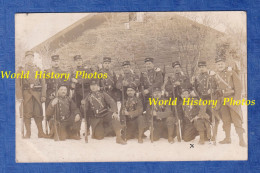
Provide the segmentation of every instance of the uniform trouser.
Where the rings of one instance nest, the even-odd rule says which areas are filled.
[[[127,117],[126,122],[126,138],[129,139],[138,138],[140,134],[141,135],[142,135],[146,127],[145,120],[145,118],[141,115],[139,115],[139,116],[132,119],[128,119]]]
[[[210,124],[208,120],[199,118],[199,119],[193,121],[195,122],[193,122],[195,129],[196,127],[196,130],[200,133],[202,132],[206,134],[205,137],[208,137],[205,139],[211,139],[211,131]]]
[[[77,133],[80,129],[80,128],[81,121],[74,122],[75,116],[71,116],[70,118],[65,121],[61,121],[61,122],[56,121],[56,126],[59,139],[60,140],[64,140],[69,138],[77,134]],[[51,128],[51,132],[54,134],[55,137],[56,131],[54,125],[54,121],[52,118],[50,124]]]
[[[92,130],[92,138],[97,139],[102,139],[107,135],[105,134],[109,134],[110,128],[116,134],[118,134],[122,128],[120,121],[118,120],[113,119],[112,116],[113,113],[111,111],[109,114],[104,117],[101,118],[93,117],[90,118],[90,122]]]
[[[165,118],[161,120],[159,120],[155,118],[154,119],[153,125],[154,123],[153,140],[155,141],[159,140],[161,138],[165,138],[167,139],[169,137],[173,137],[174,139],[174,129],[175,123],[173,122],[175,122],[173,117],[167,117],[169,118]]]
[[[41,124],[43,119],[42,110],[42,108],[40,102],[41,92],[37,92],[29,90],[24,90],[24,102],[23,106],[24,114],[24,121],[26,129],[30,133],[31,122],[31,118],[34,118],[36,124],[38,129],[38,133],[43,133],[42,124]],[[37,96],[37,100],[36,98]]]
[[[227,106],[223,104],[220,110],[221,117],[223,122],[223,128],[226,134],[226,137],[229,138],[230,138],[231,124],[233,121],[235,128],[237,134],[241,134],[244,133],[244,130],[242,126],[242,120],[240,116],[234,111]]]
[[[183,122],[182,135],[182,139],[186,142],[188,142],[194,139],[195,139],[195,138],[198,134],[198,132],[193,123],[194,122],[190,122],[187,118],[184,118]]]

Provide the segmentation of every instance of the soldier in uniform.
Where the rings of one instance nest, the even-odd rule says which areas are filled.
[[[242,87],[241,82],[236,72],[226,66],[225,60],[227,60],[223,57],[217,57],[215,60],[217,68],[216,78],[218,85],[218,92],[221,97],[222,103],[224,98],[232,98],[235,100],[241,100],[241,93]],[[239,106],[227,104],[225,105],[222,104],[221,109],[220,107],[220,112],[223,123],[223,127],[226,136],[225,139],[219,142],[221,144],[230,144],[231,142],[231,138],[230,134],[231,128],[231,123],[233,123],[235,127],[237,133],[239,137],[239,145],[246,148],[246,144],[243,137],[243,134],[245,131],[242,126],[242,114],[241,107]]]
[[[83,98],[83,93],[82,86],[84,87],[84,91],[86,95],[90,92],[90,83],[91,79],[90,78],[82,79],[82,78],[80,75],[76,80],[76,72],[79,71],[86,72],[86,74],[92,73],[93,72],[89,69],[84,68],[83,61],[81,55],[77,55],[73,58],[76,65],[76,69],[75,70],[72,74],[72,82],[74,86],[75,84],[74,95],[73,99],[74,99],[76,104],[78,108],[80,108],[81,102],[81,101]]]
[[[23,119],[26,131],[26,136],[25,134],[24,138],[30,138],[31,134],[31,118],[34,118],[36,124],[38,129],[38,138],[44,138],[48,136],[43,132],[42,122],[43,118],[43,116],[42,103],[46,101],[46,93],[45,80],[43,79],[35,78],[35,72],[40,70],[37,66],[33,64],[34,56],[34,52],[28,50],[25,54],[25,67],[21,68],[20,68],[18,72],[24,71],[25,72],[29,71],[29,78],[25,78],[21,79],[21,78],[16,79],[16,95],[18,100],[23,101]]]
[[[147,108],[147,115],[152,118],[153,118],[153,129],[149,129],[151,130],[155,130],[153,132],[153,140],[156,141],[160,139],[161,138],[167,138],[169,143],[174,143],[174,138],[176,135],[175,136],[174,131],[176,120],[176,119],[171,109],[171,106],[167,105],[159,105],[157,102],[157,105],[148,105]],[[153,89],[153,97],[156,101],[156,99],[160,100],[164,98],[162,98],[162,93],[161,88],[156,87],[156,88]]]
[[[203,144],[205,143],[205,139],[209,140],[211,138],[210,119],[209,115],[206,112],[206,107],[202,105],[190,105],[185,104],[183,107],[184,116],[183,119],[183,126],[182,135],[184,142],[188,142],[194,139],[199,133],[200,137],[199,144]],[[181,95],[183,99],[184,99],[192,98],[188,89],[184,89]]]
[[[135,87],[132,85],[131,85],[127,87],[127,97],[122,108],[122,115],[124,115],[126,120],[123,122],[126,122],[126,129],[125,136],[126,134],[126,139],[129,139],[138,138],[138,143],[143,143],[143,139],[142,138],[144,131],[146,127],[145,121],[145,117],[142,115],[143,111],[143,105],[141,100],[135,95],[136,93],[136,87]]]
[[[148,100],[151,96],[152,90],[152,88],[158,87],[162,87],[163,83],[163,74],[160,68],[155,68],[153,63],[154,59],[152,58],[145,58],[144,62],[145,62],[146,71],[141,73],[140,82],[141,80],[142,93],[144,97],[144,111],[146,111],[146,107],[148,102]]]
[[[130,65],[130,61],[125,61],[122,63],[123,69],[123,74],[120,74],[116,84],[116,88],[122,91],[123,87],[124,88],[123,92],[125,96],[126,94],[126,87],[131,86],[129,85],[133,85],[133,86],[138,88],[140,84],[140,79],[138,75],[132,70]]]
[[[86,111],[90,110],[90,122],[92,130],[92,138],[100,140],[102,139],[109,134],[111,134],[111,127],[116,137],[116,142],[120,144],[126,144],[126,142],[122,139],[121,135],[121,131],[122,127],[120,123],[119,116],[117,111],[117,107],[116,103],[113,98],[106,93],[104,92],[100,92],[100,88],[97,80],[92,80],[90,84],[90,87],[91,91],[82,102],[82,106],[84,106]]]
[[[68,90],[68,85],[64,84],[60,84],[58,87],[58,92],[57,90],[56,98],[53,99],[48,106],[46,113],[46,117],[47,115],[51,121],[51,130],[50,137],[54,137],[55,141],[57,138],[62,141],[68,139],[72,139],[79,140],[80,138],[77,134],[80,129],[80,123],[81,123],[80,119],[81,119],[79,110],[76,106],[76,105],[71,98],[69,98],[67,94]]]
[[[63,81],[65,80],[61,78],[57,79],[53,78],[48,78],[50,79],[46,79],[47,88],[46,93],[47,96],[46,101],[46,110],[51,100],[55,98],[55,93],[57,88],[56,88],[59,84],[63,83],[67,83],[70,81]],[[52,56],[51,57],[51,68],[46,70],[46,73],[50,73],[54,72],[55,73],[64,73],[64,72],[60,67],[60,59],[59,55],[54,55]]]
[[[183,72],[181,68],[181,65],[179,61],[176,61],[172,63],[173,71],[173,76],[169,76],[168,80],[166,83],[165,88],[166,92],[166,96],[170,97],[173,99],[177,98],[177,106],[173,109],[177,109],[178,110],[174,112],[177,112],[176,118],[178,118],[177,125],[177,135],[179,143],[181,140],[181,132],[180,132],[182,127],[181,127],[183,116],[182,101],[181,94],[183,89],[192,89],[192,86],[189,79]]]
[[[117,90],[115,86],[116,84],[116,80],[117,80],[115,72],[111,70],[110,66],[111,62],[111,58],[109,57],[104,57],[103,60],[102,69],[99,70],[99,72],[104,74],[107,73],[107,77],[106,79],[102,78],[100,82],[101,90],[106,92],[116,101],[121,99],[118,99]]]
[[[217,84],[215,79],[213,75],[210,75],[212,74],[208,72],[207,65],[205,61],[199,61],[198,64],[199,71],[199,75],[195,77],[193,84],[194,86],[194,90],[196,95],[203,100],[217,100],[215,92],[217,88]],[[215,123],[213,131],[213,135],[212,140],[215,141],[216,139],[217,129],[219,122],[220,118],[216,109],[218,108],[212,108],[212,105],[205,105],[207,114],[211,116],[212,123],[213,123]],[[215,121],[213,122],[213,118]]]

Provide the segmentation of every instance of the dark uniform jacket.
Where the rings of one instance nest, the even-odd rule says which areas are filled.
[[[153,115],[154,119],[158,120],[162,120],[168,117],[173,117],[173,113],[170,106],[168,105],[157,105],[159,104],[155,105],[154,106],[153,110],[157,112],[155,113],[158,115]],[[152,105],[149,105],[147,108],[148,115],[152,115]]]
[[[141,78],[140,76],[141,85],[145,88],[143,89],[148,89],[150,93],[152,92],[152,88],[158,87],[159,89],[163,84],[163,74],[161,70],[159,69],[161,68],[155,68],[150,70],[149,70],[141,73]]]
[[[117,112],[117,107],[116,103],[111,96],[104,92],[99,92],[99,91],[97,92],[90,92],[88,96],[85,99],[85,105],[86,111],[90,112],[90,114],[89,116],[99,117],[103,117],[109,113],[107,112]],[[92,111],[89,111],[90,110]]]
[[[76,77],[76,72],[79,71],[85,71],[85,75],[88,75],[89,73],[93,73],[92,70],[88,69],[90,68],[87,69],[82,66],[83,67],[78,67],[74,70],[72,74],[72,78],[74,78],[79,82],[77,83],[76,84],[75,90],[76,94],[77,94],[81,96],[83,96],[82,89],[82,82],[84,86],[84,91],[85,93],[90,91],[90,82],[92,79],[93,78],[84,77],[84,79],[82,79],[82,76],[78,76],[77,80],[75,77]],[[94,76],[93,77],[94,79]]]
[[[46,112],[46,116],[48,117],[52,117],[55,113],[55,106],[57,109],[57,113],[56,117],[57,121],[62,122],[70,121],[73,122],[76,115],[78,114],[80,115],[79,109],[77,108],[75,103],[67,96],[63,97],[65,98],[59,97],[58,96],[59,102],[58,100],[58,104],[53,107],[51,103],[49,104]]]
[[[99,72],[104,74],[107,73],[107,77],[106,79],[102,78],[100,82],[100,86],[102,90],[107,91],[112,91],[114,88],[115,90],[117,78],[115,72],[110,70],[101,69]]]
[[[203,99],[210,99],[210,93],[209,95],[208,90],[212,88],[212,90],[216,90],[216,81],[215,81],[213,76],[211,76],[206,72],[201,74],[200,74],[195,78],[194,87],[199,97]]]
[[[123,83],[124,80],[128,82],[128,86],[132,85],[136,87],[139,87],[140,83],[140,79],[138,75],[137,74],[133,72],[129,72],[129,73],[120,74],[116,84],[116,88],[118,89],[122,89]]]
[[[40,102],[41,97],[46,97],[46,91],[45,80],[43,79],[35,78],[35,75],[36,71],[40,71],[40,67],[39,69],[36,65],[32,65],[26,64],[25,67],[21,67],[18,69],[18,73],[21,73],[23,70],[26,74],[27,71],[29,71],[29,77],[28,79],[24,78],[22,79],[20,78],[16,79],[16,95],[17,99],[22,99],[26,98],[26,100],[24,100],[24,104],[33,97],[36,99],[39,104],[41,104],[41,100]],[[37,93],[39,92],[41,93],[39,98],[39,94],[36,94],[37,91]],[[29,92],[24,92],[25,90]],[[25,95],[26,93],[26,97]]]
[[[124,104],[123,111],[124,109],[127,110],[129,112],[129,116],[126,117],[132,119],[133,119],[141,115],[142,115],[143,111],[143,106],[142,102],[139,98],[134,96],[135,97],[128,97],[125,102]]]

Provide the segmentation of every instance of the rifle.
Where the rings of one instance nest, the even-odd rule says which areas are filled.
[[[55,141],[59,141],[60,140],[57,128],[57,123],[58,109],[58,102],[55,107],[54,120],[54,131],[55,129],[54,139]],[[56,93],[55,91],[56,94],[55,95],[57,99],[58,97],[57,85],[56,83],[55,89]]]
[[[85,143],[88,143],[88,131],[87,122],[87,118],[86,114],[85,105],[83,105],[83,111],[85,122]],[[83,99],[85,99],[84,84],[82,80],[82,87]]]
[[[47,136],[48,134],[48,124],[46,115],[45,110],[45,102],[42,103],[43,114],[45,127],[45,132]]]
[[[124,124],[124,135],[125,139],[123,140],[127,141],[127,131],[126,133],[127,130],[126,117],[124,114],[124,120],[123,118]],[[124,86],[122,86],[122,113],[125,107],[125,106],[124,103],[125,105],[124,100]]]
[[[177,134],[177,138],[180,143],[182,139],[181,127],[181,124],[178,113],[176,106],[178,105],[177,101],[175,106],[174,104],[174,109],[177,120],[177,129],[176,130]],[[175,86],[173,86],[173,92],[172,90],[173,94],[173,98],[175,98]]]
[[[213,108],[211,105],[212,119],[212,127],[211,125],[212,134],[215,138],[213,142],[214,145],[216,145],[217,131],[217,129],[215,117],[215,113],[213,112]],[[212,90],[212,79],[211,77],[210,86],[210,93],[211,101],[213,99]]]
[[[150,132],[151,134],[150,133],[151,142],[152,144],[154,140],[153,136],[154,138],[154,123],[153,119],[154,119],[153,115],[154,109],[154,104],[152,104],[151,120]],[[152,102],[154,98],[153,95],[153,86],[152,88]]]
[[[21,125],[21,133],[23,139],[24,137],[24,118],[23,105],[23,101],[22,99],[20,106],[20,111]],[[23,84],[22,80],[24,79],[21,79],[20,82],[22,90],[23,92]]]

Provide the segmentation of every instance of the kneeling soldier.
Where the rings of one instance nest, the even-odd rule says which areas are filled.
[[[174,136],[175,138],[176,134],[174,134],[174,131],[176,119],[173,115],[173,113],[170,106],[168,105],[159,105],[159,103],[156,104],[149,102],[151,103],[147,107],[147,111],[148,115],[153,117],[151,124],[153,123],[153,127],[149,131],[153,130],[153,134],[151,131],[151,139],[155,141],[159,140],[161,138],[168,138],[169,143],[173,143],[174,141]],[[153,98],[150,99],[153,100],[151,99],[159,100],[163,99],[162,97],[162,93],[160,88],[156,87],[153,91]],[[151,105],[151,104],[155,104],[154,105]]]
[[[143,115],[142,116],[143,111],[143,107],[142,100],[135,96],[136,90],[135,91],[136,88],[132,85],[131,85],[127,87],[127,92],[126,90],[127,95],[127,99],[126,99],[122,108],[122,116],[123,114],[125,118],[126,128],[125,135],[126,139],[132,139],[138,137],[138,143],[143,143],[142,135],[146,126],[145,123],[145,119]]]
[[[106,93],[100,92],[100,88],[98,85],[98,81],[96,80],[92,80],[90,84],[90,87],[91,91],[87,97],[83,100],[82,101],[82,106],[85,106],[85,110],[90,112],[91,113],[90,118],[90,122],[92,129],[92,138],[101,140],[102,139],[106,136],[112,132],[110,131],[111,127],[116,135],[116,142],[120,144],[126,144],[126,142],[122,139],[121,134],[121,130],[122,128],[119,120],[119,116],[117,112],[117,107],[116,103],[111,96],[110,96]]]
[[[200,137],[199,144],[204,144],[205,139],[209,140],[211,137],[211,133],[209,116],[206,112],[206,106],[192,105],[183,105],[184,116],[183,121],[183,134],[182,136],[184,141],[187,142],[193,140],[199,133]],[[182,94],[181,95],[183,99],[187,99],[191,98],[191,96],[189,92],[189,90],[183,90]]]
[[[81,138],[76,134],[79,130],[81,121],[80,120],[80,114],[79,110],[76,106],[76,105],[67,95],[67,85],[63,85],[61,84],[58,89],[57,93],[57,97],[52,100],[48,106],[46,113],[46,117],[47,116],[51,117],[51,130],[50,137],[54,137],[55,140],[59,140],[72,139],[78,140]]]

